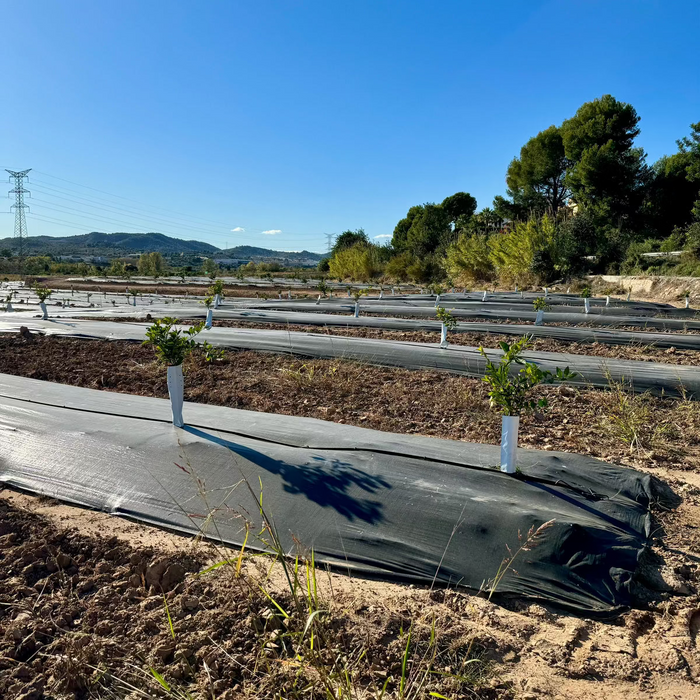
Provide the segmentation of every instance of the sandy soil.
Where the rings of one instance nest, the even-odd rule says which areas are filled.
[[[172,687],[190,691],[200,698],[273,698],[302,673],[307,684],[319,681],[293,664],[294,647],[284,640],[291,629],[274,606],[250,584],[262,585],[284,609],[294,606],[280,567],[258,557],[245,559],[240,577],[231,565],[202,574],[213,562],[237,561],[238,552],[224,552],[220,547],[131,522],[5,489],[0,499],[0,696],[25,700],[103,697],[138,698],[125,684],[158,698],[158,687],[148,670],[153,667]],[[674,514],[660,514],[659,530],[668,533],[654,544],[655,566],[640,575],[649,599],[645,605],[611,622],[599,622],[563,615],[535,604],[485,598],[462,592],[364,580],[328,572],[318,574],[318,588],[324,611],[324,626],[335,653],[348,657],[360,647],[366,653],[356,668],[356,686],[377,691],[389,677],[388,692],[395,698],[405,644],[405,630],[412,629],[414,647],[424,646],[434,625],[438,640],[434,679],[425,690],[451,697],[590,700],[690,700],[697,697],[700,668],[700,576],[688,529],[699,526],[700,488],[686,485],[684,504]],[[469,669],[467,682],[452,677]],[[679,491],[675,475],[665,474]],[[418,658],[415,648],[409,665]]]

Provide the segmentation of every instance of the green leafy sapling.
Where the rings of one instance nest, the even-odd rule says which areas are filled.
[[[355,301],[354,310],[354,318],[359,318],[360,308],[359,302],[363,295],[364,296],[368,294],[368,289],[358,289],[352,291],[352,297]]]
[[[203,329],[204,323],[198,324],[187,329],[175,328],[178,319],[167,317],[162,319],[158,319],[146,330],[146,339],[143,344],[153,346],[158,360],[167,365],[167,384],[171,405],[173,426],[181,428],[184,424],[182,413],[184,398],[184,380],[182,370],[182,364],[184,360],[198,345],[194,338]]]
[[[456,327],[457,323],[452,313],[443,307],[436,307],[436,317],[441,323],[441,339],[440,346],[444,348],[448,346],[447,336],[447,332],[454,329]]]
[[[481,346],[479,351],[486,359],[486,364],[484,380],[490,387],[489,396],[491,406],[502,413],[501,455],[501,471],[512,474],[517,471],[516,461],[519,424],[520,416],[527,411],[547,408],[547,401],[544,397],[536,400],[530,396],[531,391],[540,384],[572,380],[577,376],[567,368],[563,370],[556,368],[555,372],[540,369],[535,363],[525,361],[521,356],[522,352],[530,346],[532,340],[528,335],[510,344],[503,342],[498,345],[503,353],[498,362],[491,361]],[[517,373],[512,371],[514,365],[522,366]]]
[[[584,300],[584,310],[586,314],[590,313],[590,305],[591,291],[590,287],[586,286],[581,291],[580,295]]]
[[[534,363],[525,361],[521,356],[524,351],[532,346],[531,336],[525,336],[511,344],[502,341],[499,346],[503,353],[497,364],[490,360],[483,347],[479,348],[480,354],[487,359],[484,380],[490,386],[489,397],[491,406],[506,416],[519,416],[527,411],[547,407],[547,400],[543,398],[536,400],[530,398],[530,391],[540,384],[551,384],[557,381],[568,381],[576,378],[576,373],[570,371],[568,367],[563,370],[558,368],[553,372],[541,369]],[[523,367],[515,374],[511,371],[515,365]]]
[[[208,329],[212,328],[213,308],[215,304],[215,299],[212,295],[208,295],[203,299],[202,304],[207,308],[207,312],[206,317],[204,324],[204,328]]]
[[[46,286],[36,285],[34,286],[33,290],[39,300],[39,305],[42,311],[42,319],[44,320],[48,319],[48,313],[45,302],[52,295],[52,290],[46,287]]]
[[[214,308],[216,308],[220,305],[224,295],[224,284],[222,280],[217,280],[207,289],[207,295],[213,297],[214,303]]]
[[[533,300],[533,307],[536,312],[536,316],[535,325],[542,325],[543,321],[544,311],[549,310],[550,306],[549,305],[544,297],[538,297]]]
[[[150,345],[154,347],[158,360],[169,366],[180,366],[184,360],[197,346],[195,336],[201,332],[204,327],[203,322],[187,329],[176,328],[177,319],[170,317],[166,317],[162,319],[156,319],[146,332],[146,339],[142,345]]]

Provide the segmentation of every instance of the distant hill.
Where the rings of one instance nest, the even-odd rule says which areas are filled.
[[[25,238],[26,251],[31,255],[43,254],[58,255],[88,255],[112,257],[122,255],[147,252],[159,252],[163,254],[174,254],[183,253],[211,255],[219,251],[217,247],[199,241],[178,239],[158,233],[108,233],[93,232],[86,234],[61,237],[39,236]],[[12,238],[0,239],[0,249],[5,248],[14,249],[15,243]]]
[[[325,256],[308,251],[293,252],[283,251],[279,251],[251,246],[244,245],[218,251],[214,256],[217,259],[235,259],[248,260],[256,262],[265,261],[273,261],[284,262],[288,264],[311,265],[315,265]]]
[[[220,260],[240,260],[258,262],[276,262],[283,265],[316,266],[323,256],[309,251],[293,252],[276,251],[252,246],[240,246],[223,250],[204,242],[174,238],[160,233],[110,233],[92,232],[87,234],[61,237],[39,236],[25,238],[25,248],[28,255],[81,256],[112,258],[132,254],[159,252],[166,256],[183,254],[213,257]],[[0,239],[0,249],[15,250],[16,244],[13,238]]]

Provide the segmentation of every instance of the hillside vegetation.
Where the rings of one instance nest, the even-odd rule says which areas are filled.
[[[637,145],[640,118],[633,107],[608,95],[582,105],[574,116],[560,124],[549,126],[526,142],[505,172],[506,193],[495,197],[491,206],[478,210],[476,199],[467,192],[459,192],[440,202],[414,205],[396,225],[389,246],[374,245],[362,229],[344,232],[337,240],[330,257],[320,265],[334,277],[364,281],[382,277],[392,280],[470,285],[475,283],[542,284],[587,273],[630,274],[647,272],[700,276],[700,123],[690,125],[690,134],[677,140],[677,152],[649,165],[644,150]],[[648,257],[646,253],[679,252],[683,255]]]

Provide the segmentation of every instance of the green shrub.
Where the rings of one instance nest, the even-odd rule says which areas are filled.
[[[536,265],[536,259],[541,260],[547,255],[551,258],[555,242],[555,229],[554,222],[548,216],[544,216],[540,219],[530,219],[527,223],[516,222],[508,232],[489,237],[490,259],[496,269],[499,280],[504,284],[511,284],[516,283],[525,285],[541,281],[537,273],[532,270]]]
[[[331,277],[361,281],[369,281],[380,274],[383,268],[377,246],[358,244],[346,249],[338,251],[329,262],[329,270]]]
[[[495,268],[490,255],[489,236],[481,234],[461,235],[456,243],[449,246],[446,251],[445,266],[449,275],[461,283],[471,284],[493,280]]]

